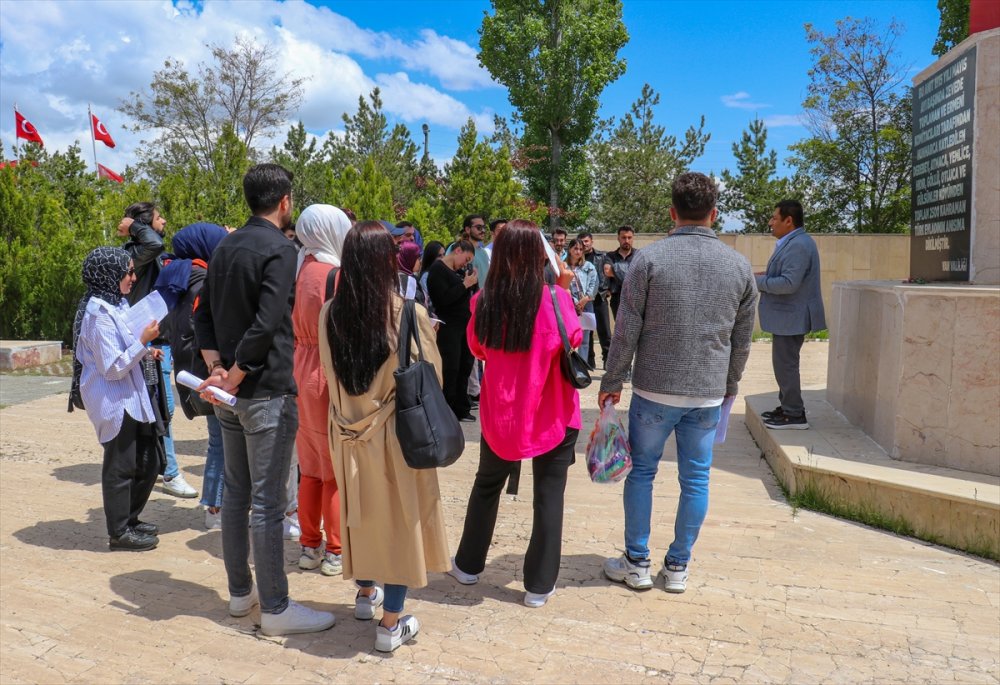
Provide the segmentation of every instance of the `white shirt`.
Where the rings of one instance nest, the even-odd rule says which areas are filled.
[[[706,398],[667,394],[651,392],[634,388],[632,393],[647,400],[669,406],[683,408],[706,408],[720,406],[723,402],[724,398]]]
[[[124,299],[116,306],[93,296],[89,301],[82,321],[76,354],[82,365],[80,391],[88,416],[95,428],[100,443],[105,443],[116,437],[120,431],[125,411],[139,423],[154,423],[155,416],[144,379],[140,362],[147,352],[146,346],[134,337],[121,316],[130,307]]]

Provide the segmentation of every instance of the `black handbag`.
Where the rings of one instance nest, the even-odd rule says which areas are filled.
[[[552,299],[554,309],[564,348],[560,363],[562,372],[567,381],[575,388],[580,389],[588,388],[592,381],[590,374],[591,366],[570,345],[555,290],[555,286],[548,285]]]
[[[464,450],[465,440],[461,425],[445,399],[433,365],[424,359],[417,325],[414,301],[406,300],[403,306],[398,344],[399,368],[393,373],[396,384],[396,435],[407,466],[416,469],[423,469],[449,466],[459,458]],[[410,363],[410,339],[416,340],[418,355],[417,362]]]

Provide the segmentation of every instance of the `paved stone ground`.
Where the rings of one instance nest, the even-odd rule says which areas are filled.
[[[372,651],[374,625],[352,619],[353,585],[296,568],[298,546],[290,541],[285,547],[292,596],[311,606],[336,612],[338,625],[321,634],[272,639],[255,634],[256,613],[245,619],[229,618],[219,531],[204,532],[198,503],[154,492],[145,517],[163,528],[159,549],[141,554],[107,552],[100,495],[100,451],[84,412],[66,413],[64,393],[5,408],[0,417],[0,682],[259,683],[306,682],[579,682],[996,683],[1000,678],[1000,566],[960,553],[788,506],[742,421],[743,401],[736,402],[727,443],[716,452],[711,508],[695,552],[688,592],[670,596],[659,587],[641,594],[607,581],[599,573],[603,557],[619,554],[622,543],[621,487],[590,484],[582,458],[572,471],[568,489],[563,562],[557,593],[542,610],[522,607],[521,567],[531,518],[530,476],[526,472],[519,500],[503,499],[494,548],[480,584],[467,588],[440,574],[410,597],[406,609],[420,617],[423,630],[413,643],[386,657]],[[439,475],[451,542],[456,545],[477,460],[477,426],[469,426],[469,453]],[[672,440],[656,486],[652,544],[659,558],[670,541],[677,490]],[[206,434],[204,424],[181,419],[176,423],[182,467],[190,483],[200,487]],[[742,388],[747,394],[774,391],[769,345],[757,343]],[[823,386],[827,345],[812,342],[804,347],[804,380],[809,388]],[[596,385],[584,392],[585,423],[589,426],[596,416]]]

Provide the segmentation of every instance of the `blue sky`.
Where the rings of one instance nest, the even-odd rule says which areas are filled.
[[[342,128],[340,114],[353,111],[358,96],[376,85],[382,88],[389,119],[407,124],[419,143],[422,122],[431,126],[431,155],[441,163],[452,157],[459,126],[470,115],[488,129],[493,113],[510,114],[506,93],[476,63],[477,30],[488,2],[460,0],[445,2],[300,2],[211,0],[192,4],[184,0],[49,2],[29,0],[0,3],[0,138],[8,151],[13,141],[13,103],[37,126],[49,148],[62,148],[79,138],[90,160],[85,107],[90,101],[120,144],[115,150],[99,150],[100,162],[117,169],[132,162],[141,135],[126,131],[127,120],[115,110],[120,100],[147,85],[166,57],[178,58],[192,66],[207,56],[206,42],[225,42],[242,33],[274,43],[282,68],[309,77],[301,116],[310,131],[320,136]],[[787,146],[806,135],[796,122],[806,90],[810,58],[802,24],[810,21],[823,31],[832,31],[836,18],[869,16],[885,24],[894,17],[907,29],[899,45],[900,60],[915,73],[935,60],[930,53],[939,19],[935,0],[793,2],[789,1],[660,2],[653,0],[625,0],[623,16],[631,38],[621,54],[629,62],[626,74],[604,91],[601,116],[622,115],[647,81],[662,95],[657,120],[678,137],[704,113],[712,141],[696,168],[717,173],[733,164],[730,147],[756,113],[769,122],[769,141],[784,160]]]

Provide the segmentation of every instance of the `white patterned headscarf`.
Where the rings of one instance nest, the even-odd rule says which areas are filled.
[[[312,255],[320,262],[339,267],[345,237],[351,228],[351,221],[343,211],[336,207],[324,204],[314,204],[307,207],[300,215],[295,225],[296,238],[304,247],[300,250],[296,274],[300,269],[306,255]]]

